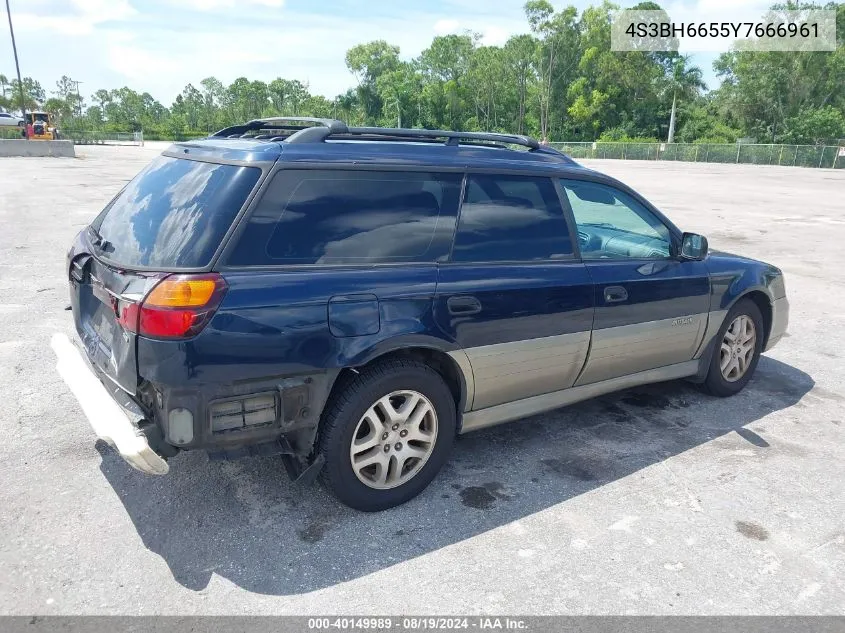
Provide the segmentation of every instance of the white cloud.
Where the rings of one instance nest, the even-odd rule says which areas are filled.
[[[109,67],[125,77],[135,80],[147,77],[152,72],[168,71],[172,66],[172,61],[165,56],[152,53],[141,48],[127,45],[115,45],[109,48]]]
[[[346,51],[357,44],[381,38],[401,46],[402,59],[413,59],[429,46],[433,35],[471,31],[481,33],[483,44],[502,44],[511,34],[529,30],[521,14],[521,4],[489,4],[484,12],[457,5],[450,0],[448,10],[401,2],[376,9],[360,0],[363,8],[352,13],[335,11],[329,2],[297,10],[290,3],[277,11],[267,7],[283,6],[283,0],[168,0],[164,8],[139,0],[30,0],[26,14],[13,13],[23,74],[37,78],[48,91],[63,73],[82,82],[83,93],[127,85],[140,92],[148,92],[168,107],[188,82],[197,87],[203,78],[214,75],[226,84],[241,76],[269,82],[277,76],[308,82],[311,92],[332,98],[356,84],[344,63]],[[11,57],[11,47],[0,37],[0,59]],[[43,54],[47,50],[62,50],[61,57]]]
[[[766,11],[771,3],[767,0],[698,0],[692,3],[685,2],[681,0],[674,0],[663,7],[674,21],[713,21],[722,22],[752,20],[759,19]]]
[[[82,16],[93,24],[115,20],[123,20],[134,16],[137,12],[127,0],[72,0],[71,4],[75,7]]]
[[[472,21],[462,22],[456,19],[444,18],[436,21],[433,26],[434,33],[439,36],[465,32],[478,33],[481,35],[481,44],[488,46],[499,46],[505,43],[515,32],[512,25],[505,26],[498,24],[484,24],[476,20]]]
[[[284,4],[285,0],[186,0],[178,4],[183,7],[186,6],[201,11],[215,11],[247,5],[254,5],[272,8],[281,8]]]
[[[445,35],[457,32],[460,25],[460,22],[454,19],[441,19],[434,23],[433,31],[438,35]]]
[[[26,33],[28,31],[50,30],[63,35],[75,36],[90,35],[93,31],[94,25],[88,20],[75,17],[65,17],[43,16],[27,13],[22,14],[14,14],[13,19],[16,32]]]
[[[64,35],[74,36],[91,35],[97,26],[105,22],[125,20],[135,15],[137,11],[129,4],[128,0],[72,0],[71,6],[75,11],[68,13],[55,12],[45,8],[46,15],[39,13],[13,13],[13,19],[16,30],[27,31],[51,30]]]
[[[503,28],[498,26],[491,26],[482,30],[482,36],[481,40],[484,45],[489,46],[502,46],[514,33],[512,30]]]

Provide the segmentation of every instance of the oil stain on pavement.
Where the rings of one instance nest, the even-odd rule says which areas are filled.
[[[735,524],[737,531],[744,536],[748,538],[760,541],[766,541],[769,537],[769,533],[764,527],[756,523],[743,521],[736,521]]]

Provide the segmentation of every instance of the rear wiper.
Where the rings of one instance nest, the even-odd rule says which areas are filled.
[[[89,226],[88,228],[93,237],[91,241],[92,245],[96,247],[105,252],[109,252],[112,246],[110,242],[102,237],[96,228]]]

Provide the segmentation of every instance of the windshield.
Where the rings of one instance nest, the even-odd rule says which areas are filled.
[[[262,172],[258,168],[207,163],[161,156],[152,162],[127,185],[90,226],[96,236],[95,244],[101,256],[122,266],[134,266],[180,268],[193,268],[207,266]]]

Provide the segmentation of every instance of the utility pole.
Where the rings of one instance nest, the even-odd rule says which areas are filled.
[[[9,0],[6,0],[6,6],[10,32],[14,55],[21,102],[21,113],[25,126],[27,122],[26,113],[26,106],[23,86],[21,76],[16,45],[11,16]]]
[[[77,98],[77,110],[78,108],[77,116],[81,118],[82,114],[82,102],[79,90],[79,84],[84,82],[77,80],[72,80],[75,85]]]
[[[671,111],[669,127],[667,143],[670,144],[674,143],[674,139],[676,120],[676,93],[674,93]]]

